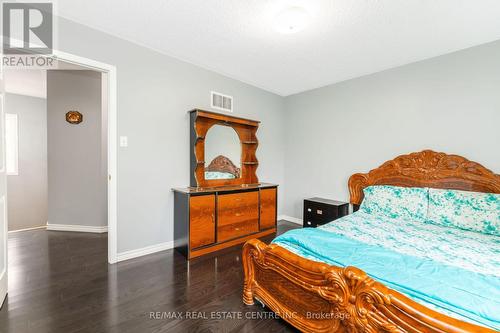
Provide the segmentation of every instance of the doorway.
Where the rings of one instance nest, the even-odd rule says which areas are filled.
[[[116,193],[116,67],[88,59],[61,52],[54,51],[60,65],[61,71],[81,70],[88,73],[97,73],[101,81],[101,96],[103,115],[106,115],[105,119],[101,119],[104,125],[101,132],[103,140],[106,149],[101,150],[103,164],[103,191],[106,195],[104,201],[104,210],[100,210],[106,215],[102,218],[107,221],[107,226],[94,226],[90,227],[93,232],[99,232],[99,228],[103,231],[107,230],[108,234],[108,263],[112,264],[116,262],[117,245],[116,238],[116,202],[117,204]],[[64,230],[74,228],[74,231],[89,231],[87,230],[79,230],[81,224],[73,223],[76,227],[71,227],[71,224],[54,223],[49,216],[47,226],[49,230],[57,230],[63,225]],[[70,154],[66,157],[71,160],[71,142],[62,142],[68,145]],[[75,179],[78,178],[78,171],[75,170]],[[7,107],[4,112],[9,115],[9,110]],[[75,200],[73,204],[78,205],[78,200]],[[65,170],[70,173],[73,170]],[[58,146],[57,150],[63,149]],[[9,77],[6,77],[6,84]],[[87,114],[86,121],[89,121]],[[70,111],[79,111],[77,110],[67,110]],[[15,119],[10,121],[14,123]]]

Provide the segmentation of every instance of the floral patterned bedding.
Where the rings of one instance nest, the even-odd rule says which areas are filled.
[[[466,230],[407,220],[386,218],[362,212],[357,212],[335,221],[319,227],[321,229],[348,237],[368,244],[381,246],[400,253],[418,257],[430,259],[446,264],[476,272],[500,277],[500,237]]]
[[[320,227],[291,230],[277,237],[273,242],[304,258],[341,267],[354,266],[363,270],[374,279],[424,305],[437,311],[459,319],[495,329],[500,331],[500,237],[419,222],[378,217],[362,212],[357,212]]]

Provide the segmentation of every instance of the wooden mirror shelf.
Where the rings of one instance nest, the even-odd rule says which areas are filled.
[[[255,184],[259,182],[256,173],[258,165],[258,161],[256,157],[256,152],[258,145],[258,141],[256,134],[260,122],[258,121],[196,109],[190,112],[190,142],[191,146],[190,155],[191,176],[190,187],[202,187],[234,185],[249,184]],[[219,125],[228,126],[234,129],[240,141],[241,149],[241,169],[234,166],[233,161],[229,161],[233,165],[234,169],[239,169],[238,176],[232,179],[213,179],[209,180],[205,179],[205,174],[206,166],[210,167],[214,167],[213,163],[227,163],[228,159],[224,160],[225,155],[217,161],[205,161],[205,141],[208,131],[215,125]],[[231,170],[230,173],[236,172]]]
[[[256,155],[258,144],[256,134],[260,121],[247,119],[196,109],[190,112],[190,187],[173,189],[174,193],[174,248],[189,259],[242,243],[252,238],[259,238],[276,232],[277,210],[277,184],[259,183],[256,173],[258,162]],[[206,160],[205,148],[207,134],[214,125],[230,126],[237,135],[238,144],[241,148],[240,160],[230,159],[221,152],[210,161]],[[206,172],[220,172],[232,177],[225,179],[205,179]]]

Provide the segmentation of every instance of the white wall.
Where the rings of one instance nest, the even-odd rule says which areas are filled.
[[[49,211],[48,224],[96,226],[107,226],[107,195],[106,164],[102,157],[107,155],[102,152],[103,147],[101,139],[102,128],[101,83],[101,73],[92,71],[80,70],[48,70],[47,75],[47,106],[48,146],[48,203]],[[79,124],[71,124],[66,121],[65,114],[71,110],[79,111],[83,116],[83,121]]]
[[[189,119],[186,111],[196,108],[210,109],[210,91],[215,90],[235,97],[235,115],[260,120],[258,157],[259,161],[258,175],[260,180],[279,184],[279,213],[300,217],[303,197],[316,195],[348,200],[347,179],[353,172],[364,172],[399,154],[428,148],[461,154],[500,173],[499,133],[498,129],[500,100],[500,48],[498,42],[486,45],[284,98],[240,82],[61,18],[59,22],[59,50],[117,66],[118,86],[118,135],[128,135],[130,147],[118,149],[118,253],[171,241],[173,225],[173,197],[170,188],[189,185]]]
[[[8,230],[16,230],[41,226],[47,223],[47,141],[47,119],[46,100],[42,98],[6,93],[5,98],[5,112],[18,115],[18,136],[19,140],[18,153],[18,167],[19,175],[7,175],[8,197]]]
[[[170,188],[189,185],[189,119],[187,111],[195,108],[210,109],[210,91],[219,91],[234,97],[234,115],[260,120],[261,124],[257,134],[260,143],[257,154],[260,164],[257,172],[260,180],[280,184],[279,207],[283,205],[284,151],[284,101],[282,97],[153,51],[129,42],[60,18],[58,22],[59,28],[58,48],[63,51],[117,66],[118,112],[118,135],[128,135],[129,146],[118,151],[118,252],[126,251],[171,241],[173,237],[173,195]]]
[[[365,172],[398,155],[428,148],[433,150],[459,154],[482,164],[500,174],[500,41],[465,50],[291,96],[286,98],[286,192],[284,213],[296,217],[302,217],[302,199],[311,196],[322,196],[335,199],[348,200],[347,182],[350,175],[356,172]]]

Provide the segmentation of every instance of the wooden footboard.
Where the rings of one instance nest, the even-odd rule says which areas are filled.
[[[306,332],[461,332],[478,333],[495,331],[461,321],[439,313],[421,305],[401,294],[368,277],[363,271],[354,267],[341,268],[305,259],[275,244],[268,245],[256,239],[252,239],[245,244],[243,250],[244,279],[243,302],[248,305],[254,304],[254,299],[258,299],[285,320],[300,330]]]

